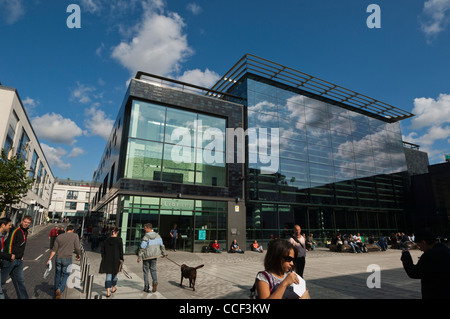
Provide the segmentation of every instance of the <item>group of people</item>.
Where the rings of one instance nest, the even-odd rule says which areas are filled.
[[[338,234],[334,236],[331,240],[331,245],[336,245],[339,252],[340,251],[341,251],[343,245],[350,245],[352,249],[353,253],[366,253],[368,250],[366,245],[360,233],[355,234],[351,234],[348,236],[346,235],[342,236],[339,232]]]
[[[32,216],[25,216],[20,225],[12,230],[11,220],[8,218],[4,218],[0,219],[0,234],[1,240],[0,263],[0,299],[6,299],[2,288],[10,276],[12,279],[18,299],[28,299],[23,270],[23,257],[26,245],[28,234],[28,228],[32,221]]]
[[[258,298],[263,299],[298,298],[305,299],[310,298],[308,289],[299,297],[292,288],[292,284],[298,284],[303,275],[306,262],[306,245],[307,239],[301,233],[300,225],[294,225],[292,236],[288,239],[277,238],[268,243],[267,253],[264,259],[264,271],[259,271],[255,279],[255,291]],[[450,298],[450,271],[450,250],[446,245],[437,242],[436,237],[429,232],[425,231],[416,234],[415,241],[418,247],[423,253],[417,264],[414,264],[408,249],[404,248],[402,253],[401,260],[405,270],[411,278],[422,279],[422,298]],[[7,218],[0,219],[0,234],[1,240],[0,263],[0,279],[2,286],[10,276],[12,278],[18,299],[28,299],[23,272],[23,258],[28,236],[28,228],[32,221],[32,216],[25,216],[20,225],[12,230],[11,220]],[[61,231],[53,242],[53,247],[46,263],[48,266],[55,255],[55,298],[59,299],[64,291],[70,272],[69,268],[72,263],[73,253],[78,261],[81,255],[80,238],[74,231],[74,225],[68,225],[62,233]],[[157,257],[167,257],[162,239],[153,229],[152,224],[148,223],[144,225],[145,234],[142,239],[137,254],[137,262],[142,262],[144,277],[144,292],[156,292],[158,283],[156,268]],[[106,296],[110,296],[117,291],[118,274],[124,262],[123,243],[117,227],[113,227],[108,238],[104,242],[101,249],[101,260],[99,272],[106,274],[105,282]],[[359,234],[343,238],[339,233],[335,239],[336,244],[353,243],[360,249],[365,246],[358,244]],[[241,249],[234,239],[231,246],[237,252]],[[3,291],[0,285],[0,299],[5,299]],[[261,247],[255,239],[253,244],[256,249]],[[153,280],[150,287],[150,275]]]

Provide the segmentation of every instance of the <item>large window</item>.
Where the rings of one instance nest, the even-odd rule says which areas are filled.
[[[133,100],[125,174],[126,178],[162,181],[189,184],[195,184],[213,186],[226,186],[225,144],[226,128],[226,123],[225,119],[138,101]]]
[[[13,146],[16,127],[19,121],[18,117],[15,111],[13,110],[10,120],[8,128],[8,132],[6,138],[4,147],[7,153],[10,151]]]

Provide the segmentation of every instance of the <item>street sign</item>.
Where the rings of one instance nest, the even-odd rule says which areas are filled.
[[[199,230],[198,239],[201,240],[206,240],[206,230]]]

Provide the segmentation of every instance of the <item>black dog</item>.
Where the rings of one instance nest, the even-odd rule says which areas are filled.
[[[198,269],[204,266],[205,265],[200,265],[196,267],[190,267],[184,264],[182,265],[181,266],[181,279],[180,286],[182,286],[183,278],[188,278],[189,280],[189,287],[193,287],[193,291],[195,291],[195,282],[197,274],[197,269]]]

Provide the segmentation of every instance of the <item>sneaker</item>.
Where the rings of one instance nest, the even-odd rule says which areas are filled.
[[[156,292],[158,283],[156,282],[153,283],[152,292]]]

